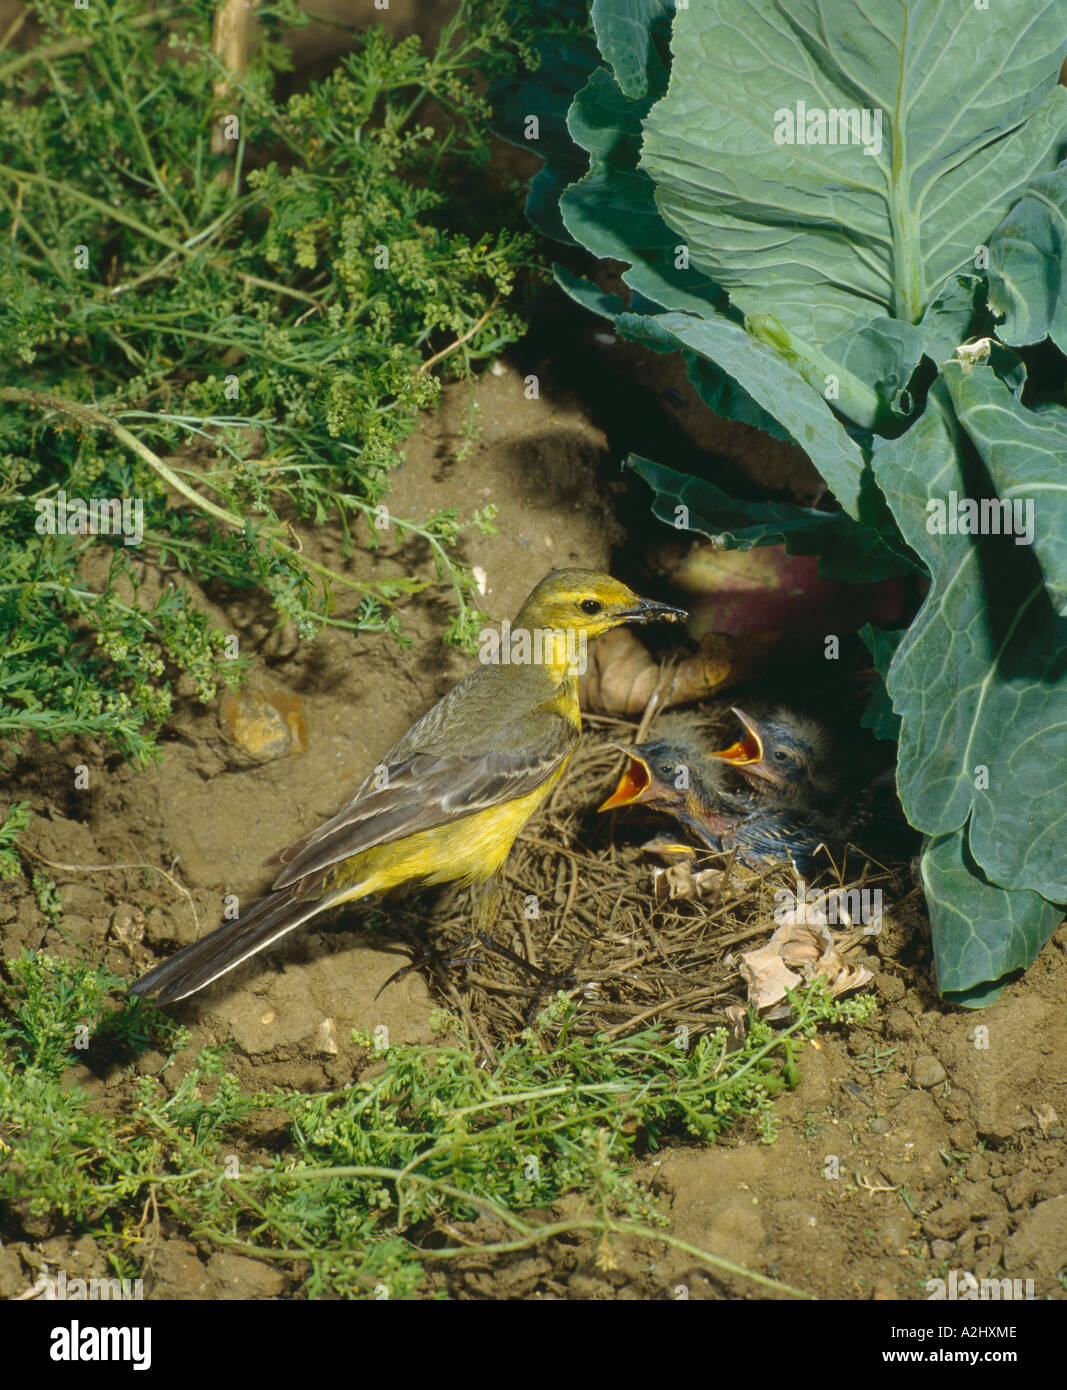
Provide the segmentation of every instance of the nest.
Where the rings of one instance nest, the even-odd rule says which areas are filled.
[[[798,880],[788,865],[755,874],[727,856],[701,852],[676,876],[642,846],[667,825],[662,819],[638,821],[626,812],[598,815],[596,809],[615,787],[625,759],[613,743],[634,743],[638,733],[634,723],[587,715],[586,731],[563,779],[542,811],[514,844],[489,936],[474,934],[475,907],[473,890],[453,890],[434,902],[432,914],[408,907],[394,918],[412,945],[414,967],[424,970],[435,996],[462,1019],[486,1052],[511,1041],[560,989],[579,1005],[568,1035],[621,1037],[654,1025],[698,1034],[724,1025],[734,1033],[741,1029],[753,995],[742,971],[744,954],[767,945],[782,921],[782,890],[796,893]],[[812,882],[838,888],[861,884],[899,890],[902,881],[893,870],[853,856],[846,865],[833,866],[827,856],[825,872]],[[834,943],[855,988],[857,951],[870,938],[866,930],[846,928]],[[670,897],[696,880],[691,896]]]

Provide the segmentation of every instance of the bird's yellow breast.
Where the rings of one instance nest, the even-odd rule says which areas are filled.
[[[531,793],[430,830],[418,832],[358,854],[337,867],[332,887],[351,882],[351,890],[334,901],[341,902],[388,890],[414,879],[429,884],[448,882],[473,883],[487,881],[502,867],[520,830],[553,789],[565,769],[569,754],[554,773]]]

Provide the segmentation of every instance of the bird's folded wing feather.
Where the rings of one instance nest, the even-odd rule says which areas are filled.
[[[528,795],[555,773],[574,747],[578,733],[560,716],[544,710],[536,720],[524,719],[520,747],[496,748],[471,755],[426,751],[384,764],[384,777],[381,769],[336,816],[280,853],[275,860],[285,866],[272,885],[275,891],[361,852]]]

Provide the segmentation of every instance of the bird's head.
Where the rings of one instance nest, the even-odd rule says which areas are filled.
[[[721,835],[740,812],[740,801],[723,788],[699,749],[685,740],[662,739],[631,747],[616,745],[630,760],[614,793],[597,809],[602,811],[637,805],[668,814],[705,844],[716,843],[711,837]]]
[[[531,592],[514,621],[514,628],[538,629],[580,633],[590,640],[623,623],[660,621],[681,622],[688,617],[685,611],[660,602],[638,596],[623,583],[604,573],[578,568],[564,568],[551,571]]]
[[[629,763],[614,793],[598,810],[602,811],[639,803],[663,809],[689,805],[691,793],[703,791],[699,751],[684,743],[665,740],[656,740],[632,747],[614,745],[627,755]]]
[[[825,729],[815,721],[788,710],[780,710],[769,716],[757,719],[734,707],[733,711],[744,728],[744,736],[729,747],[713,754],[714,758],[731,765],[750,785],[788,800],[804,800],[820,789],[829,775],[828,765],[829,741]]]

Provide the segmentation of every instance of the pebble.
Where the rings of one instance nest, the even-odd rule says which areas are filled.
[[[225,694],[220,707],[220,719],[223,730],[232,742],[258,760],[265,761],[293,752],[304,752],[307,745],[307,726],[303,703],[300,696],[273,686],[266,686],[262,689]]]
[[[946,1071],[936,1057],[926,1054],[918,1057],[913,1064],[911,1071],[912,1079],[917,1086],[926,1089],[934,1087],[946,1079]]]

